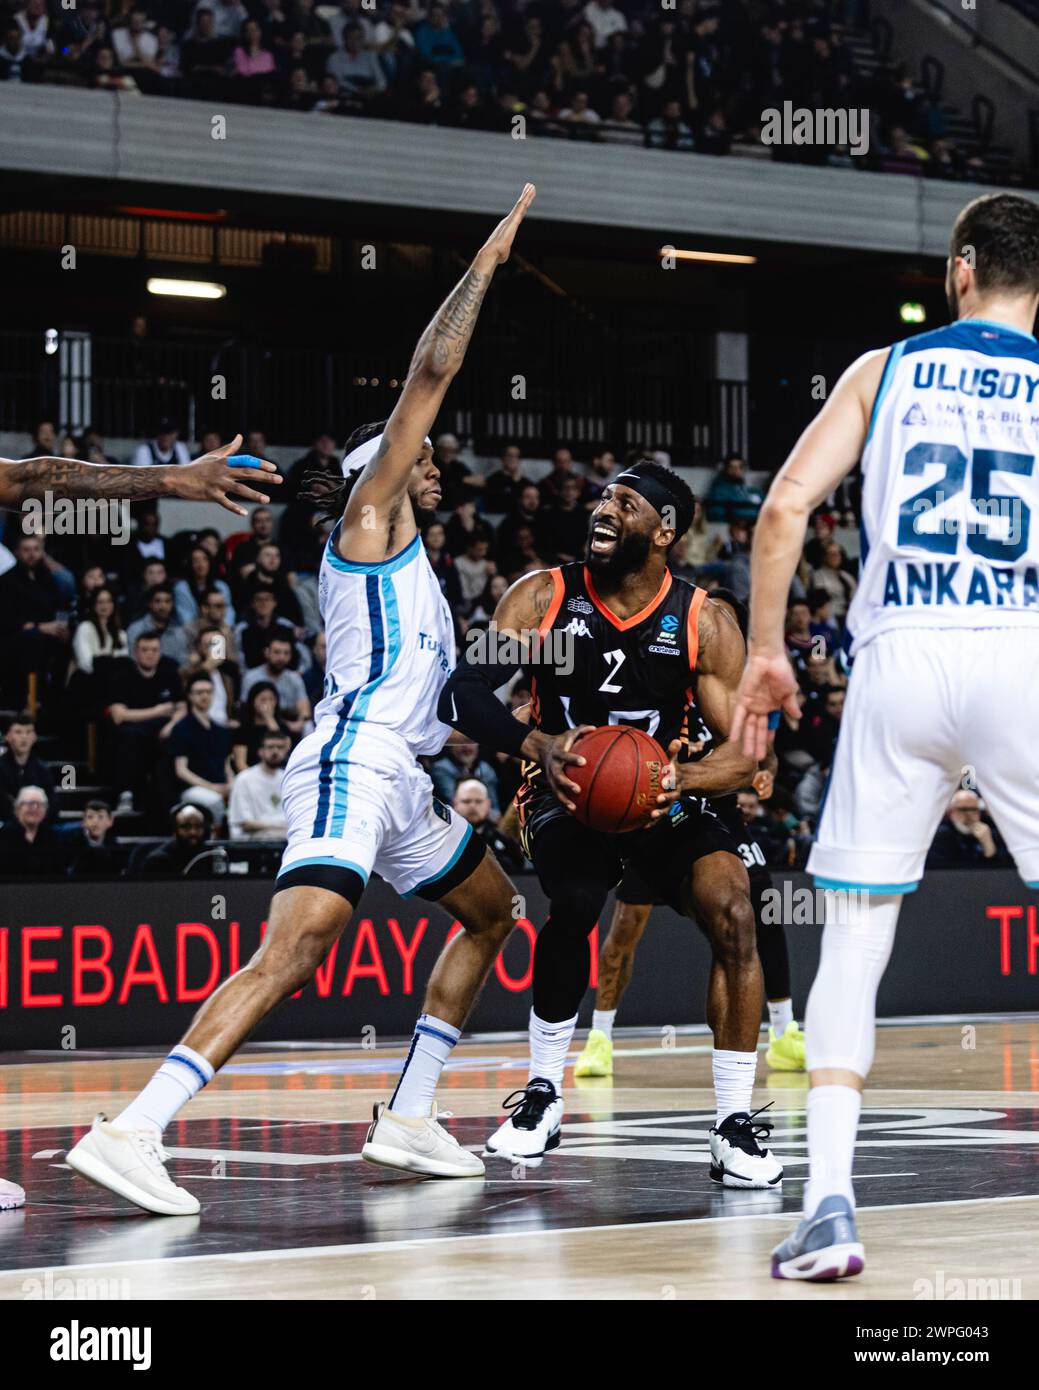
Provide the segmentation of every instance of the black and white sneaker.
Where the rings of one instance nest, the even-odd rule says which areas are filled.
[[[757,1121],[757,1117],[768,1107],[751,1113],[737,1112],[730,1115],[718,1126],[709,1131],[711,1157],[710,1178],[730,1188],[773,1188],[783,1180],[783,1167],[772,1152],[757,1142],[770,1136],[773,1125],[767,1121]]]
[[[513,1111],[509,1117],[485,1143],[485,1154],[535,1167],[540,1166],[546,1153],[559,1146],[563,1102],[552,1083],[544,1078],[532,1078],[523,1090],[511,1093],[503,1103],[503,1108]]]

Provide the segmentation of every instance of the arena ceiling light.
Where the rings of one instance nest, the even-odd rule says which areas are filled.
[[[227,293],[226,287],[220,283],[195,280],[186,280],[156,277],[150,277],[147,281],[147,290],[154,295],[212,300],[223,299]]]
[[[709,251],[687,250],[668,247],[662,247],[658,253],[661,258],[668,255],[672,256],[677,260],[723,264],[753,265],[757,263],[758,257],[749,255]]]

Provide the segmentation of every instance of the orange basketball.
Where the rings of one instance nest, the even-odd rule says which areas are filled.
[[[586,759],[585,766],[570,766],[565,770],[568,779],[582,788],[575,798],[577,819],[590,828],[605,833],[617,833],[643,828],[650,823],[651,812],[657,808],[656,798],[660,794],[662,777],[668,762],[667,755],[654,739],[639,729],[621,725],[597,728],[577,738],[571,748]]]

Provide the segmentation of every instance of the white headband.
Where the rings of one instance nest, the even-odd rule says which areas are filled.
[[[365,467],[377,454],[384,436],[381,432],[359,445],[343,458],[341,466],[344,477],[360,468]],[[426,435],[424,443],[432,448],[432,440]]]

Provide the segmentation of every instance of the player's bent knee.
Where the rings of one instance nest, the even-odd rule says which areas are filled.
[[[569,884],[552,895],[550,906],[550,918],[553,924],[561,924],[575,931],[580,931],[587,935],[594,929],[602,906],[602,895],[597,888],[586,888],[579,884]]]
[[[756,954],[756,933],[754,913],[747,895],[735,890],[712,903],[706,922],[714,954],[717,958],[746,965]]]

